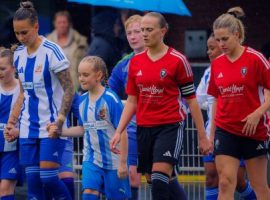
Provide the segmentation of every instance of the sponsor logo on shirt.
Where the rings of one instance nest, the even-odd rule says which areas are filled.
[[[108,129],[109,125],[107,121],[103,120],[99,120],[101,121],[97,121],[85,122],[83,125],[84,129],[88,130],[92,129],[93,130],[101,130]]]
[[[244,87],[244,85],[236,86],[238,85],[233,84],[233,85],[226,87],[225,88],[221,86],[219,88],[220,94],[221,92],[222,97],[230,97],[243,95]]]
[[[36,88],[34,89],[40,89],[45,88],[45,86],[43,82],[39,82],[35,83],[31,82],[22,82],[23,89],[28,90]]]
[[[138,86],[140,90],[141,93],[147,95],[156,95],[163,94],[164,92],[164,88],[158,88],[158,87],[154,85],[145,87],[141,84],[138,85]]]
[[[33,89],[33,82],[22,82],[23,89],[28,90]]]

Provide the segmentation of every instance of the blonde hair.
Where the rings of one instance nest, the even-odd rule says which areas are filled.
[[[221,15],[214,21],[213,26],[213,30],[219,29],[222,28],[226,28],[232,33],[238,32],[239,34],[240,44],[242,44],[244,42],[245,38],[245,29],[243,24],[241,20],[241,18],[245,16],[245,14],[242,8],[240,7],[233,7],[228,10],[227,13],[225,13]]]
[[[141,16],[137,14],[135,15],[133,15],[128,18],[125,22],[124,27],[125,25],[125,30],[127,30],[127,27],[131,24],[137,22],[137,23],[141,23],[142,16]]]
[[[97,72],[101,71],[103,75],[101,81],[105,86],[107,86],[108,74],[106,65],[102,58],[101,58],[97,56],[87,56],[83,58],[80,63],[84,62],[88,63],[92,65],[95,71],[96,72]]]
[[[11,49],[9,49],[4,47],[0,47],[0,58],[4,58],[7,57],[9,61],[9,63],[12,67],[13,65],[13,57],[14,51]]]

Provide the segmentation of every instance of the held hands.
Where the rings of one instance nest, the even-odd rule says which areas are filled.
[[[60,114],[59,114],[57,119],[56,122],[49,123],[46,128],[48,132],[48,137],[51,138],[57,138],[62,134],[62,130],[63,124],[65,120],[65,119],[64,115]]]
[[[51,138],[58,138],[59,136],[59,132],[58,127],[56,123],[57,122],[53,122],[53,123],[48,124],[46,128],[48,132],[48,137]]]
[[[14,126],[13,124],[9,123],[8,123],[5,128],[4,132],[4,136],[5,140],[9,141],[7,142],[12,142],[18,138],[19,134],[19,129]]]
[[[245,118],[242,120],[241,121],[241,122],[245,122],[245,124],[242,130],[242,134],[243,133],[247,136],[251,136],[255,134],[257,126],[260,120],[261,116],[258,112],[254,111],[254,112],[250,114]]]
[[[200,138],[199,137],[198,143],[199,141],[199,148],[200,152],[204,155],[208,155],[209,153],[213,151],[213,141],[211,141],[205,136]]]
[[[117,145],[120,141],[121,134],[117,132],[116,132],[110,141],[110,148],[112,152],[116,154],[120,154],[120,151],[121,150],[117,149]]]

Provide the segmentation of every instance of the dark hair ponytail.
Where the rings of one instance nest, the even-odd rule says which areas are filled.
[[[36,24],[34,23],[38,22],[38,16],[33,4],[31,1],[27,0],[28,1],[21,1],[20,6],[15,13],[12,21],[23,20],[29,19],[32,24]]]

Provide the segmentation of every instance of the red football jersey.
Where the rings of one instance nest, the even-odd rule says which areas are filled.
[[[189,63],[184,55],[173,49],[169,48],[167,52],[163,57],[156,61],[152,61],[147,54],[147,50],[133,57],[130,63],[129,73],[126,91],[128,95],[132,95],[137,96],[137,110],[136,114],[137,118],[137,124],[141,126],[148,126],[148,127],[178,122],[183,121],[186,116],[181,100],[181,90],[184,95],[186,92],[186,98],[195,98],[195,93],[193,81],[193,74]]]
[[[229,61],[225,55],[222,55],[212,62],[211,71],[211,75],[208,89],[208,93],[216,98],[217,98],[217,107],[215,121],[217,126],[231,133],[242,136],[245,136],[242,131],[245,122],[241,122],[245,117],[256,110],[264,101],[263,89],[265,88],[270,89],[270,65],[269,63],[262,54],[249,47],[245,47],[243,54],[234,62]],[[261,118],[261,119],[257,127],[256,133],[251,138],[259,140],[265,140],[269,137],[267,135],[269,128],[267,113]]]

